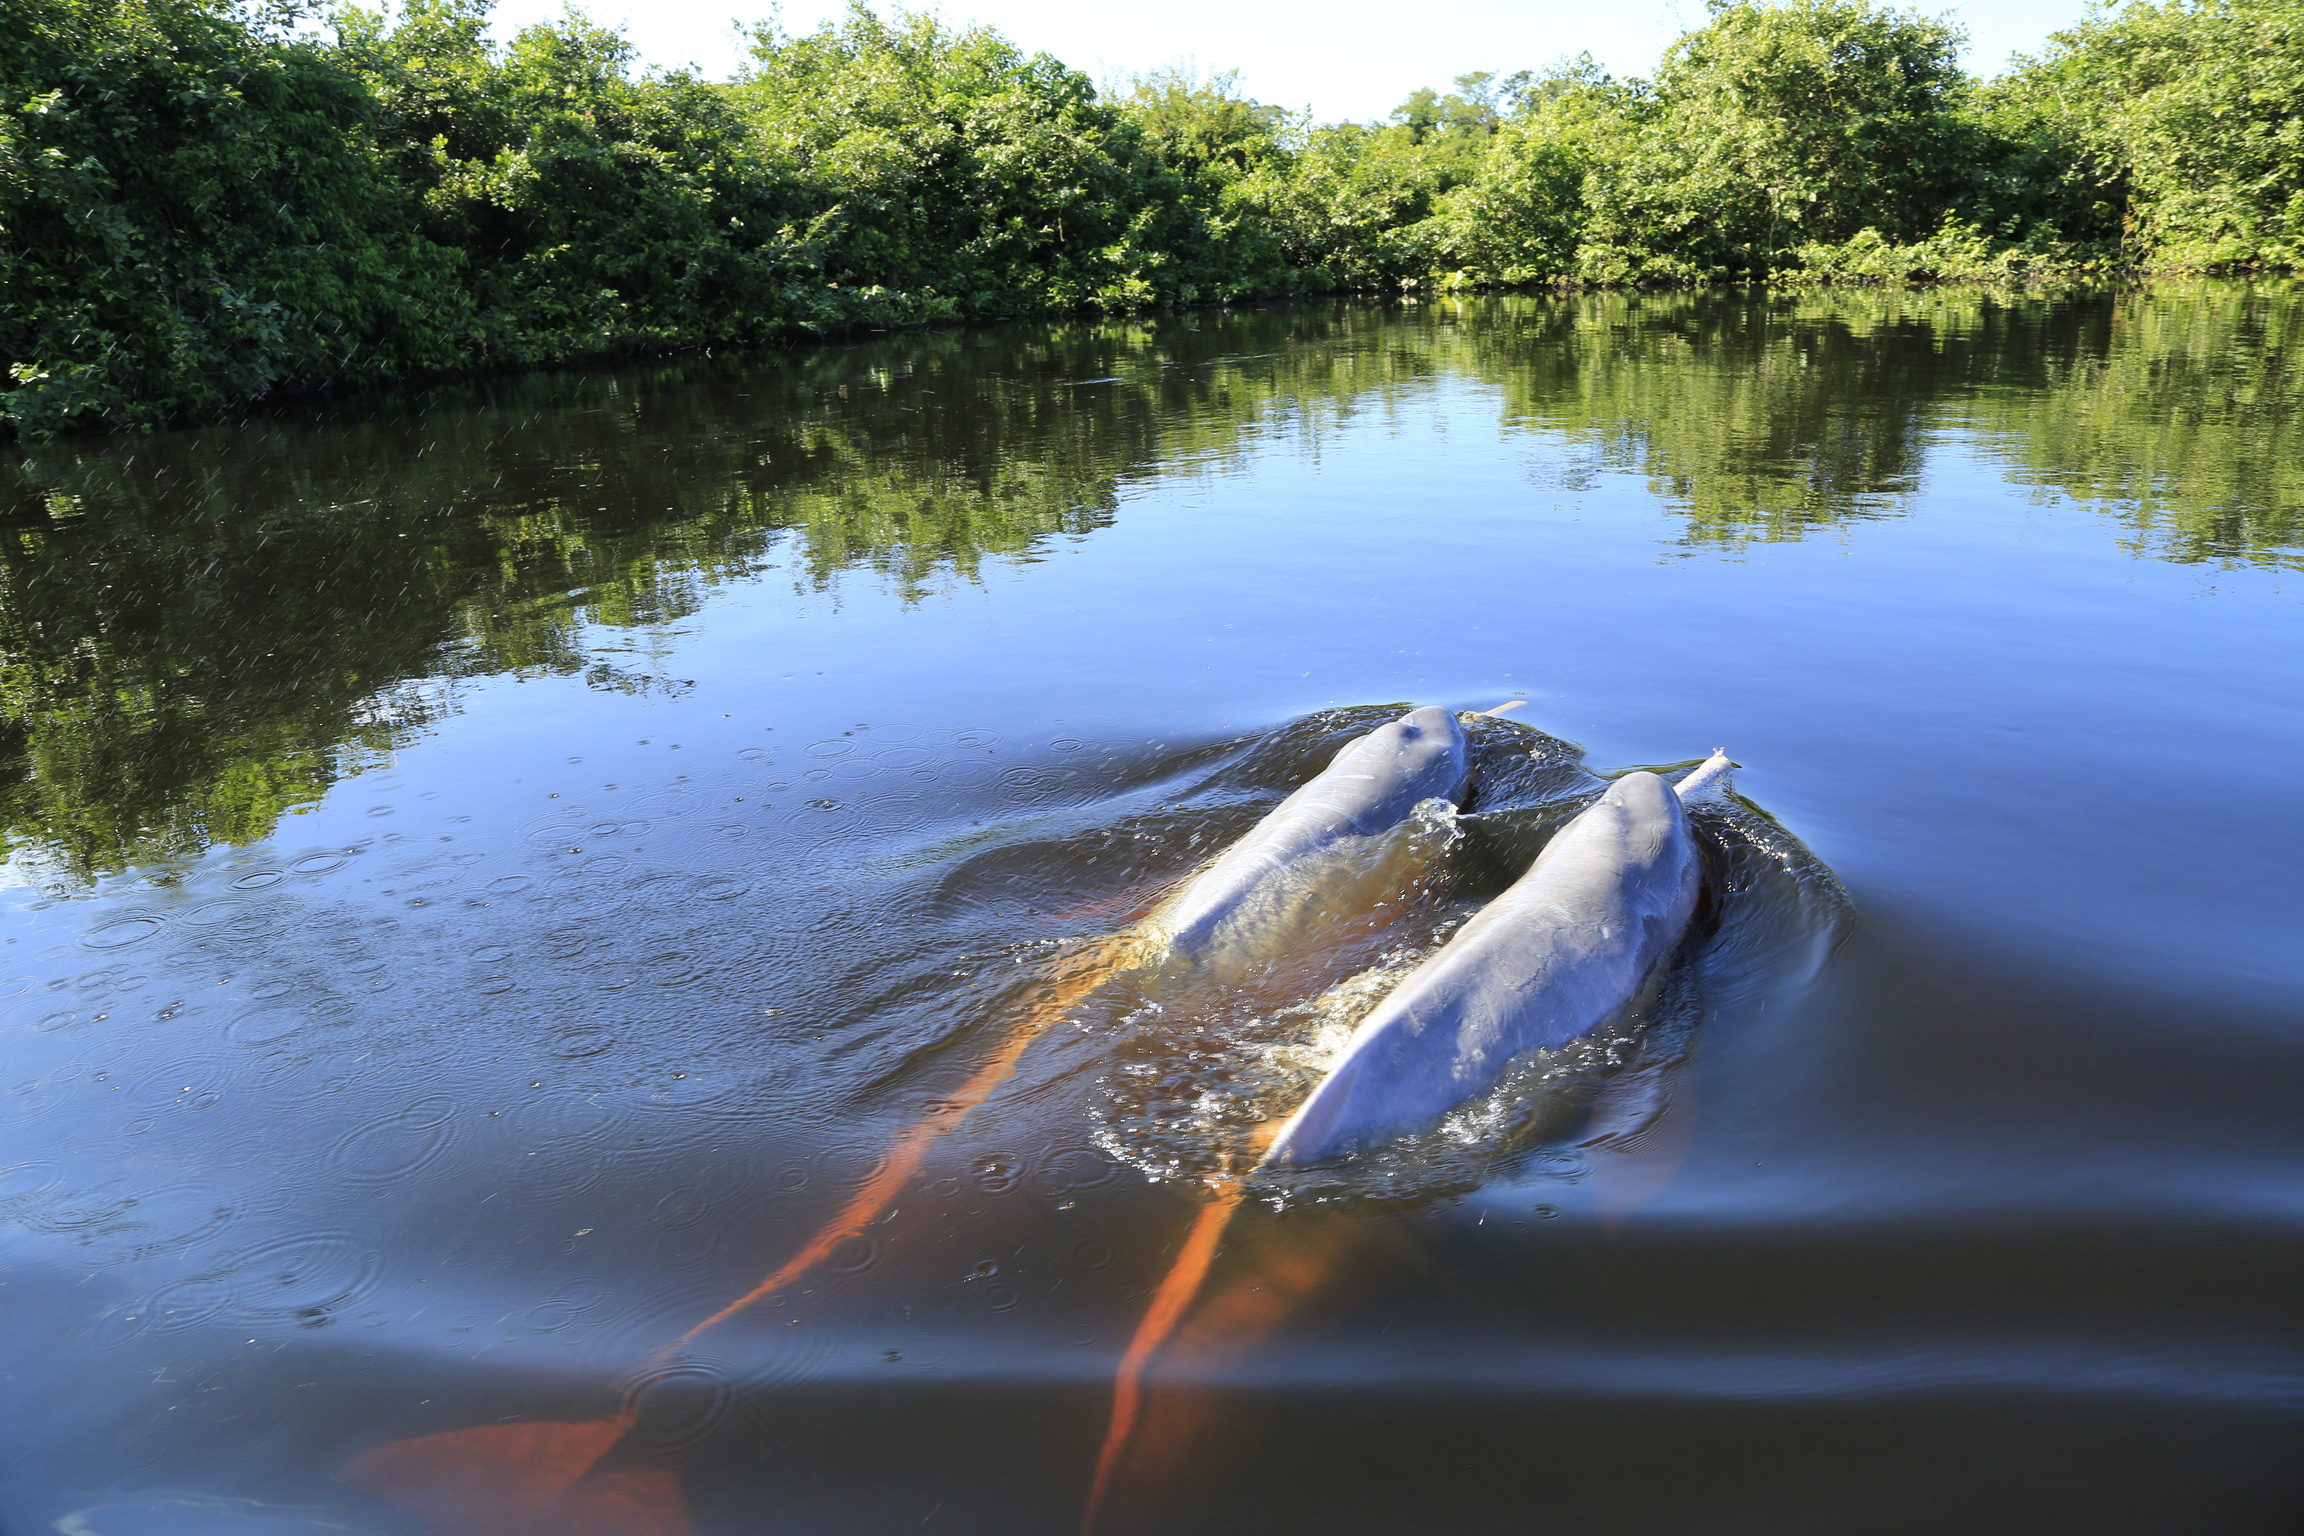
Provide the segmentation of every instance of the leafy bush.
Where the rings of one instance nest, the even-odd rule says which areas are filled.
[[[1673,45],[1653,80],[1611,80],[1588,61],[1412,93],[1386,122],[1321,124],[1243,98],[1233,77],[1155,73],[1108,102],[1078,73],[985,30],[863,9],[804,36],[758,27],[750,65],[731,83],[637,70],[626,40],[573,14],[496,46],[485,37],[486,0],[404,0],[396,13],[344,9],[325,38],[222,0],[0,0],[0,424],[22,434],[222,419],[273,396],[414,375],[995,316],[1129,310],[1276,295],[1444,284],[2005,281],[2136,266],[2188,269],[2297,265],[2304,241],[2304,0],[2141,0],[2097,15],[1988,88],[1959,71],[1956,28],[1867,0],[1714,0],[1708,22]]]
[[[1627,139],[1645,126],[1638,86],[1624,87],[1609,79],[1586,54],[1555,71],[1535,88],[1522,87],[1523,109],[1503,124],[1475,179],[1449,200],[1440,217],[1436,243],[1453,268],[1489,282],[1521,284],[1569,281],[1581,273],[1580,252],[1593,210],[1589,197],[1603,197]]]
[[[1673,44],[1656,81],[1617,94],[1617,132],[1606,163],[1587,172],[1586,213],[1576,275],[1598,281],[1764,278],[1799,266],[1802,247],[1837,244],[1870,229],[1891,242],[1926,236],[1956,203],[1967,171],[1983,154],[1975,124],[1964,111],[1969,83],[1956,64],[1960,33],[1944,22],[1855,0],[1789,0],[1779,5],[1742,4],[1715,8],[1711,23]]]
[[[284,386],[319,380],[366,380],[456,363],[455,326],[462,305],[453,254],[429,243],[410,225],[408,195],[372,152],[373,99],[333,49],[265,34],[213,0],[7,0],[0,14],[0,355],[7,369],[4,418],[30,432],[220,416]]]
[[[341,55],[357,65],[377,104],[376,143],[396,182],[415,194],[421,235],[459,253],[475,326],[462,340],[470,364],[546,361],[589,352],[767,339],[780,331],[782,289],[810,264],[786,227],[800,198],[789,180],[756,153],[739,107],[723,89],[682,73],[633,78],[629,44],[577,17],[525,30],[500,52],[482,38],[486,9],[474,0],[417,0],[393,28],[377,13],[346,11],[337,18]]]
[[[2025,64],[1996,96],[1997,110],[2038,144],[2069,223],[2089,222],[2088,235],[2116,237],[2143,265],[2206,271],[2257,266],[2296,267],[2304,258],[2304,5],[2295,0],[2141,0],[2117,12],[2104,12],[2055,37],[2041,57]]]
[[[1100,101],[1087,78],[1045,55],[1027,57],[987,28],[952,31],[924,14],[885,22],[858,4],[840,26],[790,37],[765,24],[755,33],[754,64],[732,90],[755,127],[759,149],[803,186],[807,240],[830,285],[884,285],[961,315],[1012,315],[1228,298],[1246,290],[1259,256],[1224,210],[1212,162],[1172,166],[1151,142],[1161,129],[1151,108],[1132,114]]]

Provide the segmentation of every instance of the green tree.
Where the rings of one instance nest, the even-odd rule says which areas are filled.
[[[1540,78],[1523,73],[1512,82],[1516,110],[1502,125],[1475,178],[1448,199],[1439,213],[1436,244],[1449,267],[1483,281],[1522,284],[1559,281],[1576,275],[1591,209],[1587,187],[1596,196],[1642,120],[1638,89],[1618,85],[1586,54],[1562,63]]]
[[[1500,83],[1492,71],[1478,71],[1455,78],[1455,90],[1444,95],[1429,88],[1418,88],[1393,112],[1391,122],[1407,129],[1414,144],[1430,146],[1435,157],[1454,160],[1457,180],[1465,178],[1475,171],[1504,120],[1507,102],[1499,98],[1516,97],[1527,77],[1524,73]]]
[[[781,169],[759,153],[747,119],[725,90],[682,72],[634,77],[627,40],[572,13],[555,23],[525,28],[501,51],[484,41],[485,7],[474,0],[416,0],[392,27],[379,12],[345,11],[337,17],[342,52],[359,64],[380,105],[380,134],[397,178],[420,195],[424,236],[460,252],[481,328],[467,339],[468,359],[480,363],[551,361],[573,355],[772,338],[790,324],[785,289],[814,270],[790,226],[804,199]]]
[[[2262,266],[2293,267],[2304,261],[2304,4],[2297,0],[2140,0],[2119,10],[2105,10],[2056,37],[2039,57],[2026,60],[1991,95],[1994,110],[2036,150],[2036,177],[2074,236],[2117,239],[2133,259],[2151,266],[2191,270]]]
[[[23,435],[224,419],[293,393],[470,369],[846,333],[958,318],[1128,311],[1284,294],[1528,283],[2021,281],[2136,264],[2183,271],[2296,266],[2304,247],[2304,0],[2143,0],[2095,15],[1988,89],[1958,70],[1956,27],[1870,0],[1713,0],[1707,23],[1673,44],[1654,79],[1611,81],[1587,59],[1413,92],[1385,122],[1318,124],[1243,97],[1232,75],[1148,74],[1108,102],[1078,73],[986,30],[863,8],[803,36],[763,25],[737,81],[637,70],[629,43],[574,11],[498,45],[487,40],[487,0],[396,0],[396,10],[342,10],[331,39],[294,30],[254,0],[0,0],[0,431]]]
[[[1599,279],[1761,277],[1799,264],[1802,246],[1843,242],[1869,229],[1894,242],[1925,238],[1958,212],[1972,166],[1987,152],[1966,102],[1971,84],[1956,64],[1962,33],[1950,23],[1857,0],[1792,0],[1772,5],[1715,3],[1710,23],[1673,44],[1653,85],[1638,93],[1628,150],[1592,190],[1582,274]]]
[[[903,13],[888,21],[857,4],[841,24],[794,37],[765,24],[756,31],[752,65],[735,90],[758,126],[764,149],[807,186],[815,211],[807,230],[828,283],[842,289],[884,286],[912,295],[931,313],[1011,315],[1228,297],[1240,287],[1227,256],[1228,222],[1190,201],[1191,184],[1162,160],[1138,122],[1098,98],[1087,78],[1045,55],[1026,56],[989,28],[949,29],[931,16]]]
[[[1137,124],[1148,144],[1168,166],[1188,175],[1214,175],[1227,182],[1272,160],[1280,151],[1280,136],[1290,123],[1289,113],[1239,94],[1237,71],[1222,72],[1204,79],[1192,71],[1172,68],[1139,75],[1131,80],[1129,94],[1119,102],[1123,112]]]
[[[371,150],[372,100],[337,54],[313,40],[266,34],[217,0],[5,0],[0,6],[0,417],[18,432],[147,425],[182,416],[218,416],[281,389],[324,380],[372,380],[455,363],[462,305],[453,257],[411,229],[404,189],[382,170]]]

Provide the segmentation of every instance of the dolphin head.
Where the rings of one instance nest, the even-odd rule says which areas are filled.
[[[1408,738],[1429,738],[1437,742],[1448,744],[1460,752],[1465,746],[1466,736],[1455,712],[1440,706],[1419,706],[1392,724]]]
[[[1371,732],[1345,749],[1365,766],[1376,770],[1388,789],[1363,809],[1358,830],[1370,834],[1403,820],[1409,808],[1425,799],[1436,797],[1461,804],[1470,772],[1468,737],[1454,712],[1440,706],[1423,706]]]

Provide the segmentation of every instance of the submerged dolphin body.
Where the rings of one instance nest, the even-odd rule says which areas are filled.
[[[1445,948],[1410,974],[1356,1029],[1341,1060],[1276,1134],[1262,1162],[1282,1166],[1315,1162],[1435,1124],[1451,1110],[1495,1084],[1513,1058],[1534,1049],[1558,1046],[1585,1035],[1633,1003],[1677,947],[1694,913],[1700,889],[1699,857],[1682,803],[1714,784],[1730,764],[1717,754],[1676,788],[1650,772],[1628,773],[1554,836],[1524,876],[1473,918]]]
[[[1345,744],[1326,768],[1271,811],[1240,840],[1152,914],[1145,927],[1171,954],[1198,963],[1240,948],[1295,903],[1319,900],[1322,865],[1347,839],[1379,836],[1407,821],[1417,805],[1431,798],[1460,803],[1470,771],[1467,735],[1452,710],[1426,705]]]

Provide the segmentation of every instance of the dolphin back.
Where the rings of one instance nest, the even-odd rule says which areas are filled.
[[[1460,802],[1469,772],[1469,742],[1453,711],[1426,705],[1347,743],[1320,774],[1301,786],[1172,899],[1154,920],[1175,949],[1191,957],[1204,953],[1243,910],[1257,906],[1303,869],[1306,862],[1347,838],[1377,836],[1406,821],[1417,804],[1434,797]]]
[[[1511,1059],[1532,1049],[1559,1046],[1588,1033],[1631,1004],[1676,948],[1694,913],[1700,885],[1699,859],[1679,798],[1662,778],[1642,771],[1624,776],[1555,835],[1524,876],[1471,920],[1443,950],[1410,973],[1357,1028],[1341,1061],[1278,1133],[1264,1161],[1284,1165],[1313,1162],[1434,1125],[1453,1108],[1494,1085]]]

